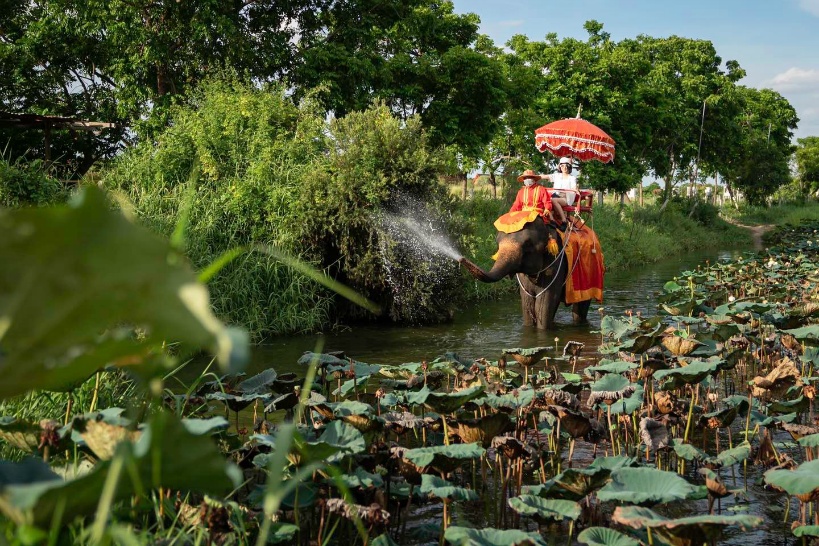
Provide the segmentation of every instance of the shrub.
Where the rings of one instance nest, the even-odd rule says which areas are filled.
[[[152,142],[144,142],[124,154],[103,177],[107,188],[124,192],[141,218],[156,230],[170,236],[180,218],[187,218],[185,250],[196,268],[203,268],[231,249],[274,244],[381,304],[395,321],[424,322],[449,319],[461,282],[455,261],[430,271],[429,264],[402,254],[379,231],[376,217],[381,211],[394,208],[402,196],[415,197],[431,205],[422,215],[445,220],[451,201],[437,182],[438,155],[430,151],[418,118],[403,122],[393,117],[384,105],[329,122],[308,98],[296,106],[281,87],[261,89],[233,81],[214,81],[204,84],[190,105],[175,109],[171,125]],[[252,252],[229,264],[211,281],[212,301],[221,319],[246,326],[258,341],[268,335],[321,330],[341,316],[364,317],[362,310],[344,303],[313,282],[262,253]],[[407,273],[399,295],[394,288],[396,279],[385,263],[399,263]]]
[[[37,160],[27,163],[19,161],[13,165],[4,159],[0,159],[0,207],[15,208],[26,206],[43,206],[64,201],[68,192],[61,182],[48,175],[41,161]]]

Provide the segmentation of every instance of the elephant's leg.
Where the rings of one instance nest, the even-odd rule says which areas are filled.
[[[536,300],[530,296],[521,288],[520,292],[521,296],[521,302],[523,321],[524,326],[537,326],[536,316],[537,318],[536,309]]]
[[[587,317],[591,302],[591,300],[585,300],[572,305],[572,316],[574,324],[583,324],[587,322]]]

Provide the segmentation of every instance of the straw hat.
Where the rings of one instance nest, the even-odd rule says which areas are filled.
[[[523,183],[527,179],[540,180],[541,176],[530,169],[526,169],[517,179],[518,182]]]

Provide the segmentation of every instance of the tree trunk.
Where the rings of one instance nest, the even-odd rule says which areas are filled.
[[[459,173],[459,174],[462,178],[463,182],[462,187],[462,196],[463,200],[467,200],[468,185],[468,181],[467,174],[465,173]]]
[[[489,178],[492,189],[493,199],[497,199],[497,179],[494,171],[489,172]]]

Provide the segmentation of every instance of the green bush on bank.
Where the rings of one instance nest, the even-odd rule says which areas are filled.
[[[429,148],[418,118],[403,122],[393,117],[384,105],[328,122],[309,99],[295,106],[282,87],[263,89],[231,81],[214,81],[204,85],[190,105],[175,109],[170,126],[153,142],[145,142],[126,152],[103,177],[105,187],[125,194],[142,221],[168,237],[187,208],[185,251],[195,268],[202,269],[231,249],[275,245],[380,303],[395,321],[431,322],[446,319],[457,302],[461,281],[454,267],[446,274],[419,275],[427,265],[419,260],[401,264],[407,278],[415,278],[399,302],[390,288],[383,261],[392,251],[390,245],[383,244],[374,217],[380,210],[394,206],[402,195],[417,196],[444,212],[452,201],[437,181],[441,161]],[[359,315],[315,283],[260,252],[248,252],[224,268],[210,283],[215,311],[223,320],[247,327],[257,341],[270,335],[326,329],[334,320],[354,318]]]
[[[61,202],[65,200],[69,192],[61,182],[49,175],[43,163],[38,160],[27,162],[18,161],[15,165],[0,157],[0,207],[15,208],[26,206],[44,206]]]

